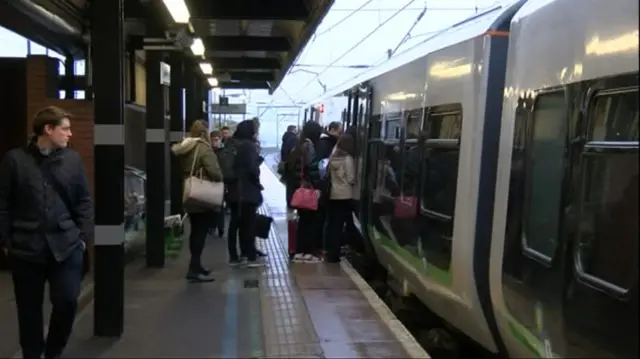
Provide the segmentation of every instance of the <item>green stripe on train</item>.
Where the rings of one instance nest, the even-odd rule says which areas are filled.
[[[418,272],[423,274],[427,277],[444,286],[451,287],[452,281],[452,277],[451,270],[443,270],[427,262],[427,267],[426,272],[420,258],[399,245],[393,240],[376,230],[373,226],[369,226],[369,236],[371,240],[395,253],[405,261]],[[515,338],[525,347],[529,350],[534,357],[540,358],[544,358],[544,344],[533,333],[521,324],[514,318],[510,316],[508,319],[508,325]]]
[[[452,282],[452,275],[450,270],[443,270],[428,262],[426,264],[426,271],[421,259],[417,256],[406,249],[400,246],[392,239],[376,230],[373,226],[369,226],[369,231],[371,240],[378,243],[380,245],[385,247],[398,255],[417,271],[423,274],[427,277],[444,286],[450,287]]]

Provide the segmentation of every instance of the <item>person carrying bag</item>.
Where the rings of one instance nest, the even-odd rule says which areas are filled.
[[[207,121],[197,120],[192,125],[188,136],[183,141],[172,146],[172,152],[181,159],[184,182],[184,190],[183,194],[184,208],[190,222],[190,231],[189,244],[191,255],[187,279],[192,282],[211,282],[210,271],[202,266],[201,257],[215,210],[221,208],[224,192],[223,175],[216,156],[209,142]]]

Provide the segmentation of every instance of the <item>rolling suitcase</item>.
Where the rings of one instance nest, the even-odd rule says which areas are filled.
[[[287,209],[287,223],[288,245],[288,249],[289,259],[292,260],[296,252],[296,236],[298,220],[296,211],[292,209]]]

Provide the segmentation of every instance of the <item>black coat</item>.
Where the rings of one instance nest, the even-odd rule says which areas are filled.
[[[337,144],[338,138],[335,136],[327,134],[322,134],[320,138],[316,147],[316,157],[319,159],[329,158],[336,144]]]
[[[25,260],[39,262],[46,261],[49,250],[57,261],[63,261],[79,246],[93,235],[93,211],[90,191],[84,167],[80,155],[76,152],[69,149],[59,149],[45,157],[33,142],[24,147],[12,150],[6,154],[0,165],[0,245],[7,243],[12,255]]]
[[[227,185],[227,193],[226,200],[229,202],[238,202],[256,205],[257,206],[261,205],[263,201],[262,191],[263,187],[260,182],[260,167],[262,160],[260,156],[257,152],[254,138],[255,130],[254,123],[250,119],[239,123],[232,139],[228,145],[235,147],[236,153],[234,167],[238,180]]]

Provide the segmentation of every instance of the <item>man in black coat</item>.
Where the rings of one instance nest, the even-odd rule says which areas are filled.
[[[11,260],[16,304],[18,315],[20,344],[24,358],[50,358],[59,357],[66,345],[74,322],[83,271],[83,263],[87,242],[93,235],[93,212],[90,191],[84,167],[79,153],[66,148],[71,135],[69,115],[59,108],[48,107],[37,113],[33,121],[34,137],[26,146],[9,151],[0,164],[0,247],[6,247]],[[46,342],[43,331],[43,310],[44,288],[49,281],[50,298],[53,305]]]
[[[319,140],[316,150],[316,158],[319,159],[329,158],[342,132],[342,126],[341,122],[335,121],[329,124],[326,132],[322,134]]]

